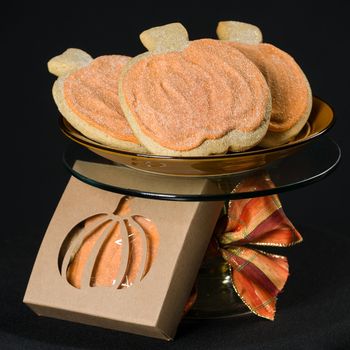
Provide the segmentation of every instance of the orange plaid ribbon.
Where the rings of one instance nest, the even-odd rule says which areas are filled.
[[[215,237],[219,246],[219,250],[222,256],[230,266],[233,286],[238,295],[251,311],[257,315],[268,319],[273,320],[275,315],[277,295],[281,292],[288,278],[289,270],[287,258],[283,256],[271,254],[245,246],[247,245],[272,246],[287,247],[303,241],[301,235],[286,216],[277,195],[271,195],[263,197],[230,201],[226,215],[219,219],[215,232]],[[246,179],[237,185],[234,191],[237,192],[274,187],[272,181],[266,176]]]

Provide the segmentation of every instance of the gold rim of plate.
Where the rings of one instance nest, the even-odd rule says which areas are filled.
[[[333,125],[335,120],[332,108],[325,102],[317,97],[313,97],[313,105],[311,113],[307,123],[298,135],[291,141],[285,144],[279,146],[268,148],[261,148],[257,147],[243,152],[239,152],[196,157],[182,157],[162,156],[151,154],[134,153],[117,149],[110,146],[100,144],[88,138],[83,135],[69,124],[64,117],[60,116],[59,121],[59,125],[62,132],[69,138],[75,142],[87,148],[91,151],[105,158],[117,163],[122,164],[140,170],[158,174],[184,176],[197,176],[220,175],[229,174],[247,171],[261,167],[274,160],[290,155],[315,138],[320,136],[330,129]]]

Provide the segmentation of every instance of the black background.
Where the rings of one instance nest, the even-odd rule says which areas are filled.
[[[206,5],[198,1],[181,6],[178,2],[148,2],[141,5],[134,1],[103,1],[66,3],[62,2],[14,2],[0,9],[1,51],[1,74],[2,192],[5,196],[3,222],[0,244],[0,349],[100,349],[104,348],[133,349],[193,349],[197,348],[274,349],[343,349],[350,348],[350,235],[348,225],[348,178],[347,163],[349,143],[348,129],[349,71],[348,55],[349,33],[345,1],[328,1],[327,6],[310,2],[291,2],[213,1]],[[186,26],[192,39],[215,36],[216,22],[229,19],[251,22],[259,26],[263,32],[265,41],[272,43],[293,55],[308,76],[314,95],[321,97],[333,106],[337,120],[329,135],[339,143],[343,152],[342,162],[334,174],[313,185],[281,195],[285,210],[304,237],[305,243],[281,252],[289,257],[291,276],[279,299],[276,321],[271,322],[255,317],[217,321],[181,322],[176,340],[170,343],[36,316],[21,302],[34,260],[45,230],[69,177],[61,162],[62,152],[67,142],[58,129],[56,107],[51,96],[51,88],[54,78],[47,72],[46,61],[70,47],[82,48],[94,57],[104,54],[118,53],[133,56],[145,51],[137,38],[140,32],[153,26],[179,21]]]

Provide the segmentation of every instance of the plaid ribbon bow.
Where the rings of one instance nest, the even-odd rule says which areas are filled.
[[[230,266],[233,287],[238,295],[251,311],[257,315],[268,319],[273,320],[275,315],[277,295],[281,292],[287,280],[289,273],[287,257],[267,253],[247,246],[250,245],[287,247],[302,241],[302,237],[284,213],[277,194],[263,197],[230,201],[227,214],[219,219],[215,232],[215,236],[222,256]],[[271,188],[273,184],[268,176],[248,178],[237,185],[234,191],[238,192],[242,191]]]

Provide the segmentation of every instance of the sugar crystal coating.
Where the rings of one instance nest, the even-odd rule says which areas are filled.
[[[233,130],[237,130],[248,133],[256,130],[264,121],[270,94],[264,77],[253,63],[237,50],[216,40],[203,39],[191,42],[183,51],[148,56],[131,66],[123,81],[123,92],[128,105],[143,132],[161,145],[173,150],[183,151],[190,150],[200,145],[206,140],[218,139]]]
[[[139,144],[137,139],[134,135],[121,109],[118,97],[118,79],[122,68],[131,58],[119,55],[110,55],[108,56],[101,56],[92,61],[89,65],[78,70],[69,75],[65,80],[64,85],[64,95],[66,103],[74,113],[93,126],[111,136],[123,140]]]
[[[238,49],[243,53],[260,69],[266,80],[271,91],[272,101],[272,109],[269,130],[276,132],[282,132],[288,130],[296,124],[303,115],[307,114],[310,107],[311,91],[307,80],[303,72],[293,58],[285,52],[270,44],[260,44],[254,45],[235,42],[225,42],[229,45]]]

